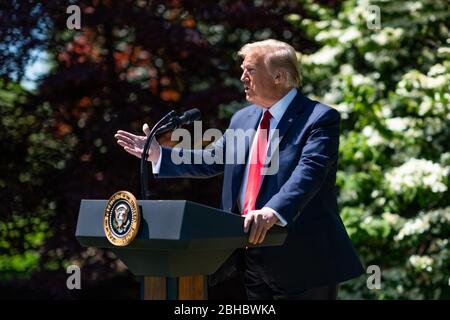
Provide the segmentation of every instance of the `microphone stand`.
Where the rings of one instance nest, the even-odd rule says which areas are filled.
[[[142,152],[140,166],[141,197],[144,201],[150,199],[151,194],[149,190],[148,181],[148,166],[147,162],[148,152],[152,140],[157,133],[158,129],[170,121],[174,122],[178,127],[179,123],[179,120],[176,116],[176,112],[172,110],[155,124],[148,136]],[[166,287],[167,295],[169,300],[176,300],[177,284],[176,278],[166,278]],[[143,287],[144,285],[145,280],[141,282]]]
[[[148,136],[142,152],[140,165],[141,199],[145,200],[149,199],[151,195],[148,184],[148,163],[147,165],[148,152],[151,142],[156,134],[157,130],[166,123],[171,120],[176,120],[176,111],[172,110],[156,123],[150,132]]]

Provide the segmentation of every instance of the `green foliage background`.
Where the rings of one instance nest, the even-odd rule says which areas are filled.
[[[367,290],[365,277],[343,286],[341,298],[396,299],[450,299],[450,258],[449,254],[450,218],[449,176],[450,168],[450,37],[449,28],[450,14],[447,1],[345,1],[337,12],[309,1],[304,6],[314,18],[306,19],[294,14],[287,17],[297,29],[303,30],[321,44],[321,48],[314,52],[300,54],[304,91],[337,108],[343,117],[338,180],[341,214],[348,231],[365,265],[379,265],[382,273],[381,290]],[[369,28],[374,19],[368,5],[376,5],[380,10],[380,29]]]
[[[11,1],[11,12],[0,10],[0,17],[5,21],[0,32],[0,201],[0,297],[30,297],[73,298],[78,296],[65,288],[65,267],[69,264],[81,265],[84,289],[80,297],[116,296],[138,298],[137,281],[109,251],[93,248],[81,248],[74,237],[79,200],[83,198],[106,198],[119,189],[126,189],[138,194],[137,162],[114,144],[113,134],[118,128],[139,132],[143,122],[153,123],[171,108],[198,106],[209,121],[203,126],[225,129],[229,116],[244,105],[239,66],[235,53],[246,42],[275,38],[291,43],[298,50],[303,93],[339,109],[342,117],[342,127],[338,181],[341,215],[354,244],[365,266],[378,265],[381,269],[381,290],[368,290],[365,276],[346,283],[340,289],[340,299],[450,299],[450,190],[450,90],[450,12],[446,0],[401,1],[397,0],[348,1],[276,0],[233,1],[221,0],[210,4],[204,1],[148,1],[73,1],[83,7],[83,31],[68,31],[65,25],[65,1],[39,2]],[[159,199],[184,198],[214,206],[218,204],[220,179],[204,181],[183,180],[175,185],[168,182],[150,183]],[[32,48],[48,51],[52,67],[34,92],[26,91],[11,74],[23,75]],[[380,28],[373,28],[370,5],[380,8]],[[100,290],[103,281],[111,281]]]

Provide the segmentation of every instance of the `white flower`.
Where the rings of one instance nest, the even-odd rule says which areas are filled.
[[[336,105],[335,106],[335,107],[339,112],[341,115],[342,119],[348,119],[349,115],[349,114],[352,110],[352,105],[347,104],[347,103],[344,102]]]
[[[419,1],[415,1],[417,2],[409,2],[405,3],[409,10],[413,12],[415,11],[419,11],[423,8],[423,4]]]
[[[371,38],[377,43],[381,46],[383,46],[387,44],[388,42],[388,38],[386,33],[382,32],[379,33],[374,35]]]
[[[392,225],[395,225],[401,222],[402,218],[397,214],[395,214],[388,212],[384,212],[382,215],[382,219]]]
[[[378,190],[373,190],[371,193],[371,197],[373,198],[377,198],[380,194],[380,191]]]
[[[347,17],[349,21],[352,25],[357,25],[361,22],[363,21],[367,21],[367,19],[369,16],[368,10],[365,9],[367,8],[360,4],[360,5],[356,7],[352,10],[348,12],[348,16]]]
[[[430,228],[429,217],[421,217],[423,218],[418,218],[412,221],[408,221],[394,238],[394,239],[398,241],[403,239],[405,236],[409,236],[415,234],[421,234],[428,230]]]
[[[413,255],[409,258],[409,263],[414,267],[420,269],[425,270],[429,272],[432,271],[432,268],[434,260],[429,256],[423,255],[425,256]]]
[[[393,131],[397,131],[397,132],[401,131],[405,131],[408,127],[410,123],[410,121],[408,118],[396,117],[395,118],[391,118],[386,120],[386,124],[389,130]]]
[[[351,79],[352,79],[352,85],[356,87],[358,86],[365,85],[374,85],[374,81],[371,78],[363,76],[364,75],[358,74],[354,74]]]
[[[318,42],[327,41],[325,40],[339,38],[342,32],[340,30],[336,30],[332,29],[334,30],[324,30],[320,32],[315,36],[315,40]]]
[[[437,64],[433,66],[432,66],[428,72],[427,75],[430,76],[434,76],[444,74],[446,73],[446,68],[441,64]]]
[[[420,90],[425,89],[433,89],[448,88],[450,80],[450,75],[444,71],[442,75],[442,66],[436,65],[429,69],[428,76],[423,74],[417,70],[413,70],[405,74],[400,81],[397,86],[396,91],[397,94],[407,97],[419,97],[425,94]]]
[[[340,100],[342,99],[342,95],[339,91],[335,90],[331,90],[333,91],[328,92],[325,94],[323,99],[325,103],[330,104],[335,104]]]
[[[318,21],[315,25],[316,27],[320,29],[324,29],[328,27],[329,27],[330,23],[330,22],[326,20],[321,20],[323,21]],[[300,17],[299,18],[300,20]]]
[[[384,118],[388,118],[392,117],[392,107],[389,105],[383,104],[385,105],[382,105],[381,109],[381,113]]]
[[[344,75],[350,75],[354,74],[355,71],[354,70],[353,66],[349,64],[344,64],[342,65],[341,65],[340,69],[340,73]]]
[[[437,163],[423,159],[417,159],[413,158],[402,165],[386,173],[385,177],[386,177],[389,187],[394,191],[398,193],[404,192],[408,192],[409,189],[420,187],[430,189],[433,193],[438,193],[447,191],[448,187],[446,184],[446,180],[450,170],[450,167],[442,167]]]
[[[361,33],[356,27],[352,26],[352,27],[347,28],[339,38],[339,40],[341,43],[350,42],[356,39],[361,37]]]
[[[395,28],[387,27],[382,29],[377,33],[371,36],[371,39],[377,43],[381,46],[385,46],[389,43],[398,42],[404,34],[404,30],[401,28]]]
[[[438,89],[442,87],[444,87],[444,85],[448,83],[446,75],[440,75],[434,78],[432,77],[423,77],[421,83],[422,81],[422,87],[426,89]]]
[[[323,47],[320,50],[313,54],[308,56],[306,56],[306,62],[310,62],[310,63],[318,65],[322,65],[335,64],[337,61],[336,56],[340,54],[341,53],[343,49],[340,47],[332,47],[327,45]]]
[[[388,129],[395,132],[402,133],[408,137],[421,138],[423,135],[423,120],[411,117],[396,117],[394,118],[386,119],[385,122]]]
[[[371,126],[367,126],[363,129],[362,133],[367,139],[367,144],[372,147],[375,147],[384,143],[386,141],[385,140],[380,134],[378,130],[376,130]]]
[[[432,100],[429,96],[425,96],[419,106],[419,109],[418,114],[421,116],[425,115],[427,113],[432,109],[432,104],[433,106]]]
[[[444,56],[450,57],[450,47],[441,47],[436,51],[438,51],[438,55],[441,57],[446,57]]]

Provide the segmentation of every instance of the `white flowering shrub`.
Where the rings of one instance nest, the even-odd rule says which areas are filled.
[[[342,119],[339,171],[337,177],[341,215],[364,265],[379,265],[382,271],[381,290],[368,290],[365,276],[343,285],[340,298],[387,299],[450,299],[450,253],[448,241],[450,234],[450,41],[448,0],[399,1],[390,0],[368,1],[347,0],[333,8],[324,7],[311,0],[303,0],[304,6],[309,18],[305,19],[298,15],[289,15],[286,19],[321,45],[311,52],[299,52],[303,92],[339,109]],[[380,9],[380,29],[369,28],[373,19],[368,5],[377,5]]]
[[[449,166],[442,167],[439,163],[434,163],[428,160],[412,158],[400,166],[392,169],[385,174],[386,188],[387,191],[395,201],[394,206],[395,209],[401,209],[400,204],[407,204],[416,201],[422,207],[426,207],[434,203],[439,203],[442,196],[448,189],[448,177],[450,170]]]

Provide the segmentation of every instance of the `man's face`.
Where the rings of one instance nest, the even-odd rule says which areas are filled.
[[[241,66],[243,72],[240,80],[243,82],[247,101],[254,104],[267,108],[271,106],[278,100],[276,87],[274,77],[270,74],[268,69],[264,62],[264,55],[260,53],[248,53],[245,58]]]

